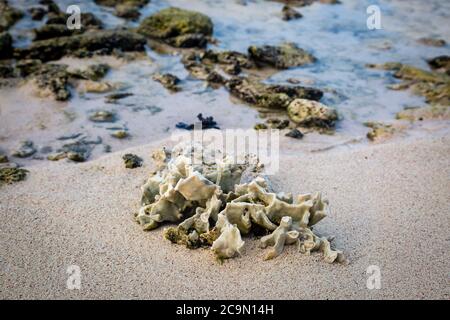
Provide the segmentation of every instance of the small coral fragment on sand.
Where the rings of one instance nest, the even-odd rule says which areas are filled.
[[[327,239],[319,237],[311,227],[326,217],[328,210],[328,201],[322,198],[320,193],[299,195],[294,199],[293,194],[275,193],[271,189],[269,180],[262,174],[262,168],[258,162],[246,157],[245,163],[235,164],[232,156],[221,153],[218,158],[214,149],[204,147],[198,143],[188,143],[184,142],[174,147],[171,151],[164,149],[154,153],[153,157],[158,169],[142,187],[142,206],[136,216],[137,222],[146,230],[155,229],[165,222],[180,224],[166,228],[163,236],[173,243],[184,245],[189,248],[210,247],[219,260],[241,256],[245,243],[241,235],[261,234],[262,229],[267,236],[261,237],[261,247],[271,247],[265,258],[270,260],[281,254],[285,245],[296,244],[301,253],[309,254],[314,251],[323,252],[325,262],[344,262],[345,258],[340,250],[335,250]]]

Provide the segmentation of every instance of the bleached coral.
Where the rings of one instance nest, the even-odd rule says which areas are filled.
[[[141,207],[135,219],[142,225],[144,230],[154,229],[164,222],[178,222],[178,226],[167,228],[164,233],[165,237],[174,243],[185,245],[189,248],[210,247],[220,260],[241,255],[245,243],[241,236],[263,231],[266,235],[261,238],[262,248],[270,247],[265,259],[271,259],[281,254],[285,245],[296,244],[300,253],[309,254],[313,251],[322,252],[326,262],[345,262],[343,251],[335,250],[328,239],[317,235],[312,230],[312,226],[327,216],[328,202],[318,193],[300,195],[294,198],[291,194],[277,193],[273,191],[267,178],[262,175],[262,166],[248,158],[241,164],[234,164],[234,158],[196,143],[183,143],[173,148],[170,153],[167,149],[154,152],[153,157],[157,165],[157,170],[142,187]]]

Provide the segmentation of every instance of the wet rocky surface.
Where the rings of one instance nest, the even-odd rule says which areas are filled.
[[[314,139],[343,139],[349,135],[364,136],[367,132],[364,121],[421,121],[429,119],[447,119],[449,99],[449,79],[448,36],[442,28],[435,30],[440,15],[427,26],[421,26],[426,32],[409,34],[414,21],[406,18],[404,27],[387,17],[385,30],[370,33],[351,14],[364,14],[364,4],[352,1],[336,6],[327,6],[336,1],[312,1],[218,2],[214,4],[194,1],[189,6],[179,1],[158,1],[132,0],[124,2],[109,0],[88,1],[81,17],[83,26],[80,30],[68,30],[66,26],[68,1],[1,2],[0,27],[0,88],[6,109],[3,114],[13,120],[13,104],[35,105],[26,112],[38,114],[37,120],[26,120],[26,114],[16,116],[22,128],[1,130],[2,148],[10,157],[20,141],[33,140],[36,153],[24,158],[23,162],[40,159],[83,161],[103,153],[146,142],[172,134],[177,123],[182,122],[189,128],[198,113],[214,116],[223,128],[233,127],[282,130],[284,136],[305,140]],[[75,138],[63,145],[52,130],[80,133],[83,139]],[[392,4],[388,6],[398,20],[402,11]],[[415,3],[423,11],[410,13],[416,17],[424,14],[427,8]],[[292,102],[299,99],[308,101],[300,107]],[[313,132],[333,134],[327,137],[316,136]],[[442,13],[449,9],[442,3]],[[323,24],[328,18],[333,24]],[[369,130],[380,131],[378,126]],[[365,65],[382,69],[378,71]],[[207,117],[196,121],[203,123]]]

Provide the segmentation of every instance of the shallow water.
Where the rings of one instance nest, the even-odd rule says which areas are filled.
[[[167,6],[175,6],[206,13],[214,22],[214,36],[219,42],[210,48],[246,52],[249,45],[276,44],[289,41],[313,53],[318,59],[317,63],[302,67],[277,72],[265,81],[272,83],[285,83],[288,78],[300,79],[305,85],[321,88],[327,92],[322,102],[337,109],[342,119],[334,136],[311,134],[300,142],[292,139],[292,143],[336,144],[353,139],[362,140],[367,130],[362,123],[368,120],[392,120],[397,112],[408,106],[424,106],[424,99],[413,95],[408,91],[394,91],[386,89],[386,85],[396,81],[387,72],[367,69],[364,64],[397,61],[427,68],[425,59],[449,53],[449,46],[438,48],[421,45],[416,40],[422,37],[437,37],[450,42],[450,29],[448,25],[450,13],[450,2],[442,0],[420,1],[377,1],[343,0],[341,5],[327,5],[318,3],[299,9],[304,18],[287,22],[280,19],[282,4],[270,1],[153,0],[141,10],[141,19]],[[57,148],[59,136],[75,133],[82,133],[92,138],[101,137],[104,144],[110,145],[114,151],[141,144],[156,141],[170,135],[179,121],[192,123],[197,113],[214,116],[221,128],[250,128],[260,119],[256,110],[242,103],[230,100],[229,94],[222,88],[217,90],[205,87],[203,82],[191,78],[180,62],[180,55],[158,54],[149,48],[147,54],[152,60],[142,59],[129,63],[117,62],[104,80],[124,83],[124,92],[130,92],[134,95],[120,101],[116,104],[105,103],[104,94],[79,94],[74,89],[72,100],[62,103],[35,97],[27,86],[18,89],[0,88],[0,140],[2,149],[11,150],[18,141],[31,138],[37,145]],[[97,6],[93,1],[82,1],[81,11],[94,13],[110,28],[118,26],[135,26],[140,22],[130,23],[112,15],[112,9]],[[11,29],[17,47],[27,46],[31,40],[30,30],[45,22],[34,22],[27,16]],[[170,93],[151,78],[156,71],[173,73],[181,79],[182,92]],[[88,121],[89,113],[99,109],[115,111],[118,118],[117,122],[99,124]],[[368,30],[366,7],[375,3],[381,8],[381,30]],[[132,136],[128,139],[118,140],[110,137],[111,128],[127,128]],[[25,8],[39,1],[22,0],[13,2],[15,6]],[[66,58],[61,61],[75,67],[85,62]],[[57,2],[63,10],[74,1],[64,0]],[[103,148],[96,147],[92,159],[103,153]]]

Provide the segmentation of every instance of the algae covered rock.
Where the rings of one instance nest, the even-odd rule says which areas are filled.
[[[393,71],[393,77],[403,80],[401,83],[395,84],[390,86],[391,89],[411,89],[413,93],[426,97],[426,102],[432,105],[434,104],[441,105],[450,105],[450,78],[446,64],[446,57],[438,57],[428,62],[434,68],[438,68],[439,65],[445,72],[440,72],[423,70],[412,66],[399,63],[387,63],[379,65],[369,65],[369,67]]]
[[[167,228],[164,232],[164,237],[172,242],[192,249],[209,246],[219,260],[231,258],[242,255],[245,244],[241,235],[252,235],[264,230],[273,233],[262,238],[260,243],[264,247],[272,247],[265,259],[275,258],[282,252],[284,245],[297,243],[299,252],[309,254],[314,251],[322,252],[326,262],[345,262],[342,251],[336,250],[327,238],[320,237],[312,231],[312,227],[326,217],[328,210],[328,201],[322,198],[320,193],[298,195],[294,200],[291,194],[274,193],[267,178],[263,176],[261,165],[249,157],[241,164],[235,164],[231,155],[219,153],[213,147],[205,147],[200,143],[182,142],[170,150],[164,149],[154,153],[153,157],[157,163],[158,170],[148,180],[142,188],[142,206],[136,216],[137,222],[146,230],[152,230],[167,222],[180,224]]]
[[[9,5],[9,4],[7,0],[0,0],[0,32],[6,31],[7,30],[19,20],[23,17],[23,12]]]
[[[213,29],[213,25],[210,18],[200,13],[173,7],[170,7],[162,10],[143,20],[138,29],[138,32],[150,38],[158,39],[177,47],[201,47],[206,44],[205,37],[212,35]]]
[[[143,161],[139,156],[132,154],[126,154],[121,158],[124,160],[125,168],[131,169],[136,168],[142,166],[142,161]]]
[[[151,78],[154,80],[160,83],[167,89],[171,91],[179,91],[180,89],[177,85],[179,84],[180,80],[179,78],[174,75],[167,73],[168,74],[163,74],[157,73]]]
[[[302,126],[309,127],[328,128],[332,128],[335,124],[338,119],[338,115],[335,109],[326,106],[318,102],[305,99],[296,99],[290,103],[287,110],[289,116],[292,121]]]
[[[324,93],[318,89],[307,87],[299,86],[269,85],[249,78],[239,77],[234,77],[226,82],[226,86],[232,95],[250,104],[264,108],[277,108],[286,109],[293,100],[300,98],[314,100],[320,100]]]
[[[102,53],[111,53],[115,50],[130,51],[144,51],[146,40],[140,35],[131,31],[119,30],[99,30],[95,31],[89,31],[82,34],[55,38],[33,42],[28,48],[16,49],[14,55],[17,59],[38,59],[44,62],[53,60],[57,60],[66,55],[73,55],[80,54],[80,51],[93,52],[102,50]]]
[[[249,46],[248,51],[250,56],[253,60],[262,65],[268,65],[274,67],[278,69],[286,69],[292,67],[296,67],[315,62],[316,58],[309,53],[292,43],[286,43],[279,46],[275,46],[265,45],[260,47],[256,46]]]

